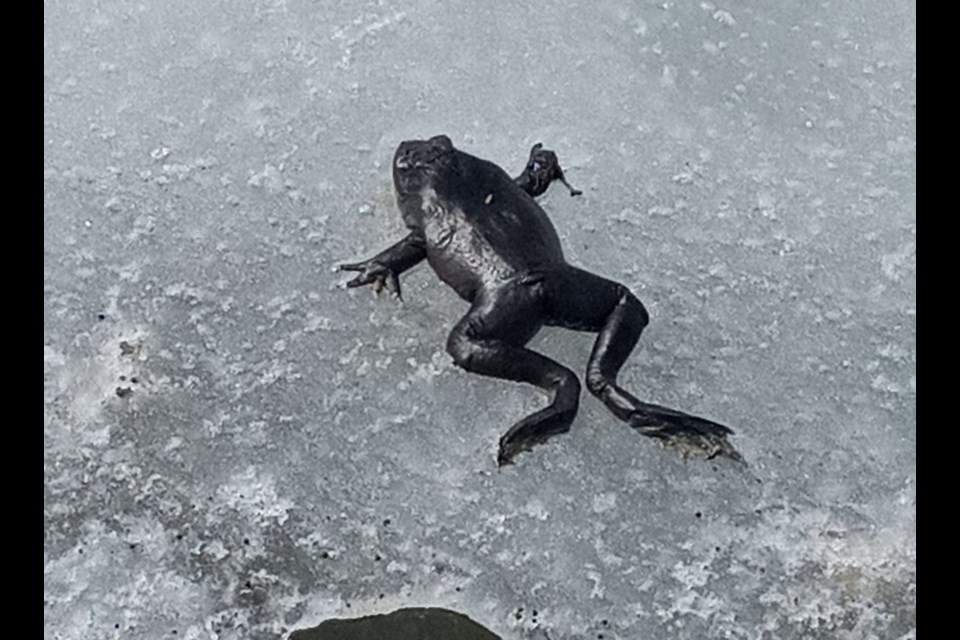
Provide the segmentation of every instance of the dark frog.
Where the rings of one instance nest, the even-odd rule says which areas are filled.
[[[569,430],[578,410],[581,386],[575,372],[525,346],[544,325],[598,333],[586,370],[586,387],[616,416],[641,433],[688,452],[743,460],[726,439],[732,430],[709,420],[639,400],[617,384],[617,375],[648,322],[648,314],[641,302],[624,286],[566,263],[556,230],[534,198],[544,192],[553,180],[561,180],[574,196],[580,194],[567,183],[555,154],[535,144],[523,173],[512,179],[499,166],[455,149],[448,137],[442,135],[427,140],[401,142],[394,157],[393,173],[398,205],[409,234],[397,243],[365,262],[340,265],[342,270],[360,272],[347,286],[372,285],[377,292],[385,288],[400,297],[399,275],[425,259],[439,277],[472,306],[449,334],[447,350],[458,366],[478,374],[537,385],[553,395],[551,404],[514,424],[500,440],[498,463],[508,464],[517,453]]]

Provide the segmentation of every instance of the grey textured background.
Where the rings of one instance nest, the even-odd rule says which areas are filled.
[[[916,623],[916,11],[914,2],[511,2],[497,3],[244,1],[232,2],[44,2],[44,638],[266,639],[322,620],[412,606],[443,606],[463,612],[508,638],[914,638]],[[466,309],[424,266],[405,277],[406,305],[337,287],[336,261],[366,257],[403,235],[389,180],[389,159],[399,140],[448,133],[458,146],[518,172],[533,141],[556,150],[581,199],[555,186],[543,200],[574,262],[630,285],[654,317],[621,379],[637,395],[729,423],[753,475],[722,463],[687,461],[628,430],[588,396],[572,431],[497,472],[493,458],[500,433],[545,400],[530,388],[469,375],[454,368],[443,350],[446,332]],[[591,337],[557,331],[537,337],[536,347],[582,371]]]

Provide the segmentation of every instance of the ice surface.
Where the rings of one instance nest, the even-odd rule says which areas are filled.
[[[44,16],[44,638],[270,638],[331,618],[431,605],[462,612],[507,638],[910,638],[916,627],[916,13],[914,2],[732,3],[495,3],[243,1],[224,3],[47,0]],[[495,469],[496,442],[509,425],[545,402],[533,389],[463,373],[444,354],[445,335],[465,306],[423,266],[404,278],[405,305],[337,287],[336,261],[367,257],[403,234],[390,187],[389,158],[400,139],[446,133],[462,148],[518,172],[533,141],[556,150],[581,199],[556,186],[543,198],[573,262],[629,284],[654,317],[621,378],[639,396],[729,423],[752,469],[683,459],[632,432],[586,395],[572,433],[520,457],[515,468]],[[546,331],[534,345],[579,370],[590,352],[589,336]]]

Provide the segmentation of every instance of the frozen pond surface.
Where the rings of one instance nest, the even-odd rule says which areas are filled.
[[[267,639],[332,618],[432,605],[460,611],[507,638],[913,638],[916,625],[916,11],[914,2],[732,3],[499,3],[498,8],[423,1],[350,3],[268,0],[210,3],[47,0],[44,6],[44,638]],[[446,335],[466,306],[423,266],[404,277],[405,304],[338,287],[337,261],[367,257],[403,235],[388,175],[397,142],[446,132],[458,147],[519,172],[534,141],[556,150],[581,199],[556,184],[543,199],[573,262],[631,286],[653,317],[620,380],[642,397],[732,425],[751,475],[729,464],[685,460],[625,427],[586,393],[573,432],[520,457],[516,466],[497,471],[494,452],[501,432],[545,401],[535,389],[470,375],[454,368],[444,350]],[[550,330],[533,345],[582,372],[592,337]]]

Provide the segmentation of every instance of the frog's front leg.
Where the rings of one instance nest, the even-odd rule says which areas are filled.
[[[582,191],[573,188],[567,181],[554,151],[543,149],[542,143],[537,143],[531,149],[527,164],[521,174],[513,180],[532,197],[537,197],[546,191],[552,181],[559,180],[568,188],[571,196],[581,195]]]
[[[399,275],[411,268],[426,258],[426,244],[422,231],[414,230],[400,241],[368,260],[356,263],[340,264],[339,271],[360,272],[357,276],[345,284],[351,288],[372,284],[376,294],[385,288],[399,299],[401,298]]]

